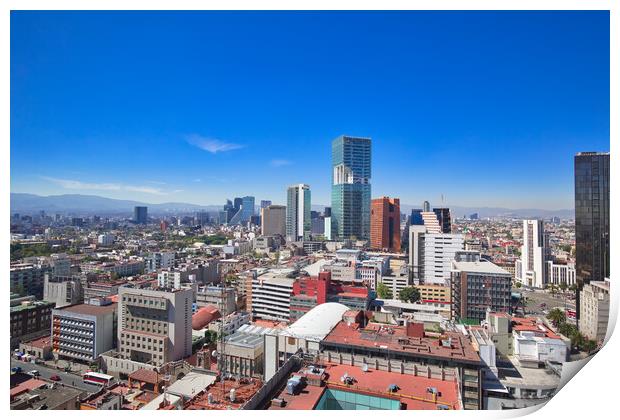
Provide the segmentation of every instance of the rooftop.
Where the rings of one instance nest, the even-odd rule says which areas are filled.
[[[318,341],[324,339],[337,324],[342,321],[342,317],[349,309],[348,307],[339,303],[329,302],[314,307],[282,332],[283,335],[306,339],[310,338]]]
[[[509,272],[494,264],[490,262],[486,261],[464,262],[458,262],[454,261],[453,264],[454,269],[461,271],[477,273],[491,274],[510,275]]]
[[[77,314],[97,316],[99,315],[103,315],[115,312],[117,309],[117,303],[111,303],[111,304],[102,306],[85,304],[80,304],[64,307],[60,309],[55,309],[54,312],[56,314],[62,315],[70,313]]]
[[[186,403],[185,410],[216,410],[239,409],[262,387],[262,381],[255,379],[243,379],[239,380],[225,379],[213,383],[202,392]],[[231,401],[230,396],[231,389],[235,389],[236,396],[235,401]],[[209,395],[211,395],[211,402],[209,402]]]
[[[285,410],[303,409],[307,410],[314,409],[321,398],[325,389],[338,390],[359,394],[391,399],[399,399],[402,409],[413,410],[437,410],[440,405],[448,409],[461,409],[462,405],[459,399],[459,387],[457,382],[453,380],[442,380],[371,369],[364,371],[359,367],[336,364],[327,364],[325,368],[325,387],[307,384],[297,395],[290,395],[284,388],[277,397],[285,401],[285,407],[278,407],[273,405],[268,409]],[[342,379],[344,376],[353,377],[353,383],[349,385],[344,383]],[[303,369],[293,375],[307,376]],[[390,388],[395,384],[397,388],[395,392],[390,392]],[[435,394],[429,392],[429,388],[434,388]]]
[[[355,346],[365,348],[373,348],[405,354],[415,357],[434,359],[450,360],[480,364],[480,358],[470,342],[463,334],[456,332],[446,332],[442,334],[442,339],[427,336],[421,337],[408,336],[405,327],[372,323],[364,327],[354,323],[349,325],[343,321],[339,323],[335,327],[323,341],[324,344],[333,344],[341,346]]]

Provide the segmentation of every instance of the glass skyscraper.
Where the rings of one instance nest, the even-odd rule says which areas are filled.
[[[575,171],[575,228],[576,250],[576,277],[580,290],[583,285],[592,281],[601,281],[609,277],[610,259],[609,249],[610,239],[609,220],[610,204],[609,200],[610,184],[610,153],[583,152],[577,154],[574,159]],[[577,293],[577,317],[580,317],[580,310],[579,293]]]
[[[355,239],[370,240],[371,168],[371,139],[345,136],[341,136],[332,141],[332,194],[331,219],[332,239],[338,240],[347,239]]]

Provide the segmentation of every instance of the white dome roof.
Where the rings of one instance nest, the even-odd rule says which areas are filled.
[[[341,321],[344,313],[350,309],[341,303],[329,302],[317,306],[312,309],[287,328],[282,331],[281,335],[289,336],[298,338],[311,339],[319,341],[325,338],[337,324]]]

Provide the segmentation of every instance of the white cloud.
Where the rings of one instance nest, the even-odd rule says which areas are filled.
[[[274,159],[270,161],[271,166],[275,167],[279,167],[291,165],[293,162],[283,159]]]
[[[115,183],[89,183],[76,180],[72,180],[43,176],[42,178],[58,185],[65,189],[78,190],[91,190],[114,191],[123,191],[138,192],[156,195],[164,195],[168,194],[160,189],[147,186],[138,186]]]
[[[186,138],[188,143],[213,154],[240,149],[246,146],[238,144],[226,142],[216,139],[203,137],[198,135],[191,135]]]

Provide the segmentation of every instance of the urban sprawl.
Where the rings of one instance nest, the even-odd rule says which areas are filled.
[[[600,349],[606,335],[609,310],[609,153],[584,152],[574,155],[575,217],[570,219],[456,214],[446,205],[426,202],[404,214],[398,198],[371,194],[371,138],[340,136],[332,142],[331,204],[314,212],[310,185],[289,185],[286,203],[256,202],[253,195],[227,200],[220,211],[149,211],[148,205],[129,208],[124,213],[31,211],[11,215],[10,323],[11,337],[10,409],[150,410],[261,409],[275,410],[370,409],[414,410],[513,409],[541,404],[553,396],[560,383],[564,363],[582,359]]]

